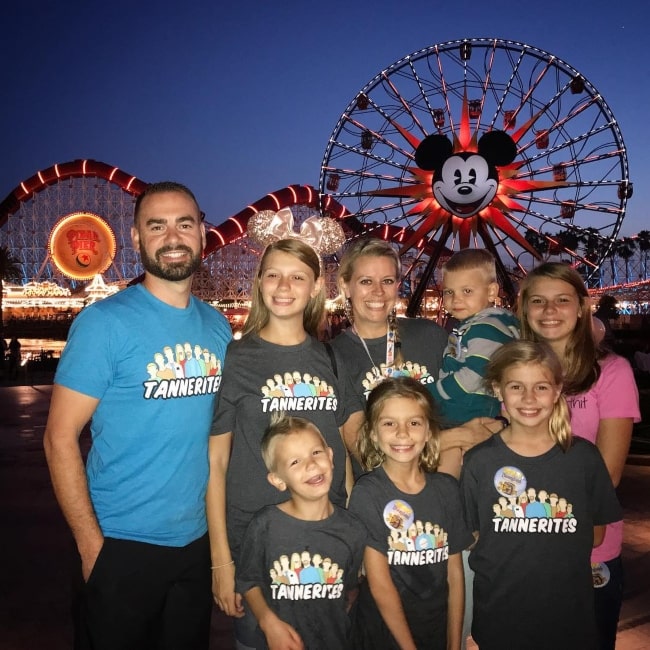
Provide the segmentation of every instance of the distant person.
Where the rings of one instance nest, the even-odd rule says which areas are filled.
[[[0,337],[0,372],[4,377],[5,363],[8,350],[8,345],[6,340],[4,337]]]
[[[13,337],[10,341],[9,346],[9,352],[8,375],[11,378],[16,378],[18,374],[18,370],[21,362],[21,344],[17,338]]]
[[[200,267],[206,234],[197,200],[189,189],[175,182],[150,184],[136,200],[131,237],[145,269],[144,281],[85,308],[75,319],[57,369],[44,444],[55,493],[77,543],[84,586],[75,648],[102,650],[158,648],[208,650],[212,606],[209,545],[204,501],[208,478],[208,439],[215,397],[222,377],[160,377],[154,360],[163,349],[189,341],[208,349],[222,360],[232,334],[224,315],[191,295],[192,276]],[[85,469],[79,443],[79,436],[89,420],[92,443]]]
[[[261,442],[261,453],[268,472],[268,481],[281,492],[289,492],[289,500],[263,508],[255,514],[243,539],[236,581],[237,591],[243,594],[257,620],[270,648],[344,649],[350,647],[352,624],[349,614],[351,599],[356,592],[366,536],[365,528],[356,517],[330,501],[329,490],[333,476],[333,452],[316,426],[309,420],[275,412]],[[293,570],[298,575],[282,584],[280,577],[289,577],[274,569],[277,561],[300,552],[300,567]],[[333,582],[327,580],[320,566],[323,558],[329,558],[337,568]]]
[[[603,294],[599,300],[597,308],[592,317],[599,319],[604,324],[604,335],[601,341],[602,345],[612,350],[615,343],[615,336],[612,328],[611,321],[618,319],[619,315],[616,298],[608,294]]]
[[[633,356],[634,362],[635,367],[640,371],[647,374],[650,374],[650,346],[647,342],[643,347],[643,349],[635,351]]]

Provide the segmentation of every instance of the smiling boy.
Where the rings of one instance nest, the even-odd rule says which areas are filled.
[[[280,491],[290,491],[291,499],[279,504],[265,507],[255,515],[244,537],[236,579],[238,593],[242,593],[258,622],[260,633],[270,647],[349,648],[351,624],[348,614],[350,595],[356,587],[365,543],[365,532],[360,523],[353,515],[331,503],[329,493],[333,473],[332,451],[315,425],[308,420],[279,413],[273,417],[261,443],[262,456],[269,472],[267,480]],[[300,584],[276,584],[269,576],[276,559],[298,553],[301,559]],[[338,565],[343,580],[329,583],[320,566],[323,557]]]

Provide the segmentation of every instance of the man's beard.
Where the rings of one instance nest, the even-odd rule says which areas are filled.
[[[142,264],[146,271],[152,275],[161,279],[169,281],[181,281],[190,277],[199,269],[202,260],[200,254],[195,254],[190,247],[182,245],[173,247],[171,246],[163,247],[157,250],[154,257],[149,257],[145,250],[141,250],[141,258]],[[165,253],[179,250],[186,251],[191,255],[189,260],[163,264],[160,261],[160,257]]]

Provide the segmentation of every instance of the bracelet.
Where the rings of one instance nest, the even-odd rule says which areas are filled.
[[[220,565],[210,567],[213,570],[217,569],[234,564],[234,560],[232,560],[228,562]]]

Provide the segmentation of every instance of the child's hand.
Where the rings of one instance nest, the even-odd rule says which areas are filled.
[[[266,638],[270,650],[304,650],[304,646],[301,638],[295,629],[287,623],[275,615],[264,621],[264,625],[260,624]]]

